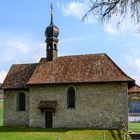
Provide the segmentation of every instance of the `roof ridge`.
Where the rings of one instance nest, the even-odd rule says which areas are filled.
[[[96,54],[83,54],[77,55],[79,54],[76,55],[76,54],[64,56],[60,56],[56,58],[65,57],[74,57],[75,55],[75,57],[82,56],[93,56],[102,55],[106,55],[106,53],[98,53]]]
[[[63,56],[59,56],[54,59],[56,59],[68,57],[74,57],[87,56],[95,56],[99,55],[104,56],[107,54],[105,53],[98,53],[94,54],[83,54],[77,55],[79,54],[75,55],[77,54]],[[39,60],[43,59],[47,59],[44,57]]]
[[[13,64],[10,66],[22,65],[20,66],[27,65],[34,65],[39,63],[26,63],[24,64]]]

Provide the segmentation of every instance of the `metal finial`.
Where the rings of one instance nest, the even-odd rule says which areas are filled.
[[[51,10],[51,24],[53,24],[53,5],[52,1],[50,6]]]

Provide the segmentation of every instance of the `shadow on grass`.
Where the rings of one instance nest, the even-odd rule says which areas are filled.
[[[115,134],[113,130],[111,130],[109,131],[114,140],[123,140],[124,139],[123,136],[124,136],[122,132],[123,131],[118,130],[117,129]]]
[[[63,133],[68,131],[71,129],[58,129],[60,128],[56,129],[50,129],[36,128],[23,127],[19,127],[15,126],[17,127],[12,126],[14,127],[9,126],[11,127],[4,126],[0,126],[0,132],[58,132]]]
[[[82,131],[83,130],[83,131],[88,130],[93,130],[95,129],[80,129],[76,128],[78,129],[74,128],[76,129],[61,128],[46,129],[42,128],[35,128],[23,127],[11,126],[13,127],[9,126],[11,127],[4,126],[0,126],[0,133],[3,132],[49,132],[64,133],[70,131],[78,131],[78,130]]]

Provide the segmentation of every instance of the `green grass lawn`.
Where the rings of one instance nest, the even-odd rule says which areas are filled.
[[[3,101],[0,101],[0,110],[3,109]]]
[[[4,102],[0,101],[0,126],[4,125],[3,124],[3,103]]]
[[[14,127],[0,127],[0,139],[5,140],[103,140],[104,138],[107,140],[123,140],[123,135],[121,131],[114,131],[104,130],[106,131],[100,130],[90,130],[68,129],[46,129],[32,128]]]
[[[0,110],[0,126],[4,125],[3,124],[3,110]]]
[[[129,131],[136,131],[140,132],[140,123],[129,123]]]

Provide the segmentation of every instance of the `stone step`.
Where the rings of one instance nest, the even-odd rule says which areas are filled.
[[[140,140],[140,133],[132,133],[130,134],[129,134],[132,140]]]

